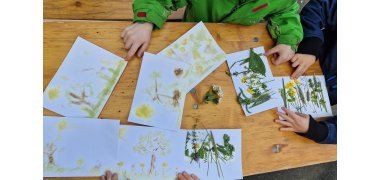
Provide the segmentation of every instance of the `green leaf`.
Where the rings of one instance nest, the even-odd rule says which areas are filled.
[[[204,155],[205,155],[203,147],[198,150],[198,154],[200,159],[204,159]]]
[[[254,52],[252,48],[250,50],[249,64],[249,68],[255,72],[262,74],[264,77],[266,72],[265,66],[261,58],[258,54]]]

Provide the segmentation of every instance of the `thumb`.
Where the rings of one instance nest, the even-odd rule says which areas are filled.
[[[278,52],[279,51],[279,47],[277,46],[274,47],[268,50],[265,54],[267,56],[271,55]]]

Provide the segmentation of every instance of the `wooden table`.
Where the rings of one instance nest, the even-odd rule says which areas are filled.
[[[196,110],[191,107],[195,101],[190,94],[187,94],[181,129],[191,129],[197,120],[204,128],[215,129],[242,128],[242,152],[243,172],[244,176],[292,168],[332,161],[336,161],[336,145],[321,145],[290,132],[278,132],[279,125],[274,123],[276,108],[247,117],[243,113],[242,109],[236,100],[237,95],[234,89],[232,79],[226,73],[228,69],[227,63],[224,63],[199,84],[197,88],[200,95],[204,94],[213,83],[221,85],[225,95],[220,105],[208,104],[203,104]],[[44,57],[43,88],[45,89],[67,54],[78,35],[124,58],[127,53],[123,48],[123,43],[120,37],[121,30],[132,22],[112,21],[76,21],[44,20]],[[266,29],[266,24],[261,24],[250,26],[246,26],[226,24],[206,23],[207,27],[217,42],[226,53],[230,53],[247,49],[253,47],[264,46],[266,50],[274,45]],[[134,93],[141,63],[140,59],[135,58],[128,63],[126,68],[101,114],[100,118],[120,119],[122,124],[126,124]],[[162,30],[154,31],[150,45],[147,51],[156,54],[170,44],[195,25],[195,23],[187,23],[173,22],[165,24]],[[270,63],[271,68],[274,76],[291,75],[292,67],[286,63],[277,67]],[[306,75],[322,74],[319,64],[315,64],[307,71]],[[273,144],[287,144],[280,153],[274,154],[271,150]],[[48,110],[44,109],[44,115],[58,115]],[[253,37],[259,37],[259,42],[253,42]],[[67,180],[76,178],[60,178]],[[94,177],[88,179],[99,179]]]

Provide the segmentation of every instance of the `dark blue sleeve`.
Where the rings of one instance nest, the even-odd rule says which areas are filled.
[[[334,18],[336,18],[336,0],[310,0],[308,4],[303,8],[300,14],[302,26],[303,26],[304,38],[301,42],[299,46],[298,53],[307,54],[311,54],[317,56],[319,51],[321,47],[324,42],[324,35],[323,30],[326,28],[334,27]]]
[[[337,118],[336,116],[331,119],[325,121],[321,121],[321,123],[325,124],[327,126],[328,132],[327,137],[323,140],[317,143],[324,144],[337,144]]]

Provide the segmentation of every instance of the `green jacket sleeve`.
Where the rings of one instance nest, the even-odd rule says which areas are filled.
[[[296,0],[294,3],[288,3],[289,5],[270,15],[268,19],[268,30],[271,34],[272,38],[276,40],[277,44],[283,44],[290,45],[296,53],[298,44],[302,40],[303,36],[303,31],[298,12],[299,6]]]
[[[155,29],[160,29],[171,13],[172,9],[174,11],[186,5],[186,0],[135,0],[133,4],[133,8],[134,16],[133,22],[149,22],[153,24],[154,24]]]

